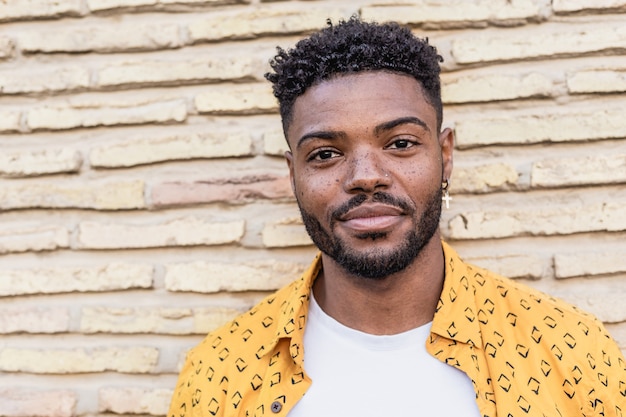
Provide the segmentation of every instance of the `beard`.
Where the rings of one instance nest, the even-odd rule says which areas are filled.
[[[304,209],[298,199],[298,204],[305,227],[314,244],[324,253],[333,259],[344,269],[351,274],[365,278],[379,280],[405,269],[417,258],[426,244],[432,239],[439,227],[441,212],[441,202],[440,189],[428,196],[423,213],[418,218],[416,206],[408,201],[397,198],[385,192],[378,192],[372,195],[371,201],[385,203],[402,209],[404,214],[409,216],[412,220],[413,226],[404,236],[400,244],[392,250],[385,250],[373,246],[369,251],[357,251],[352,248],[344,241],[332,233],[338,218],[353,208],[362,204],[369,199],[365,194],[356,195],[338,208],[332,211],[330,218],[330,232],[325,230],[318,219]],[[360,239],[370,239],[374,242],[387,236],[386,232],[366,233],[355,236]]]

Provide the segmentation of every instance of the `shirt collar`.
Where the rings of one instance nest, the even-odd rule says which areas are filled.
[[[443,337],[465,344],[471,344],[477,347],[482,346],[481,339],[480,327],[476,313],[477,309],[475,298],[475,285],[485,281],[479,272],[471,271],[454,250],[447,243],[442,242],[445,260],[445,276],[443,288],[436,309],[431,332]]]
[[[481,346],[480,328],[476,314],[477,309],[475,303],[474,293],[475,289],[469,278],[470,274],[468,267],[448,244],[442,241],[442,245],[445,259],[445,276],[443,288],[436,310],[431,331],[440,336],[477,347]],[[298,280],[293,283],[290,289],[291,295],[284,299],[283,305],[278,306],[280,312],[277,324],[275,339],[269,345],[273,347],[283,338],[291,339],[291,345],[302,346],[306,319],[308,313],[310,293],[313,283],[321,268],[321,255],[319,252],[309,267]],[[478,279],[478,285],[483,277],[478,273],[472,272],[472,282]],[[466,318],[461,325],[457,325],[461,318]],[[279,298],[273,298],[276,303]]]

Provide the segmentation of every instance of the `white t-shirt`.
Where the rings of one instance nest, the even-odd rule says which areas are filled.
[[[472,417],[480,415],[475,400],[475,393],[469,377],[463,372],[445,364],[428,354],[425,347],[432,322],[400,334],[385,336],[371,335],[344,326],[323,312],[312,296],[304,337],[305,370],[314,382],[304,396],[289,413],[289,417],[380,417],[403,416]]]

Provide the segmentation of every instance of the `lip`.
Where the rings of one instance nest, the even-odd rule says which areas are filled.
[[[393,206],[377,204],[363,204],[351,210],[339,218],[342,225],[357,232],[379,232],[389,228],[397,224],[402,218],[404,213],[400,208]]]

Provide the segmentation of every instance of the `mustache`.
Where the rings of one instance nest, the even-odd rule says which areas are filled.
[[[369,198],[364,194],[359,194],[351,198],[331,212],[331,219],[337,219],[344,215],[351,210],[363,204],[368,201],[381,203],[400,208],[404,213],[412,213],[414,210],[413,206],[405,200],[396,197],[386,192],[376,192]]]

